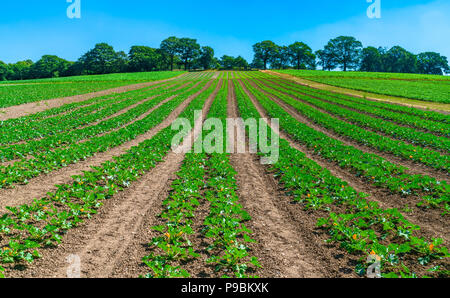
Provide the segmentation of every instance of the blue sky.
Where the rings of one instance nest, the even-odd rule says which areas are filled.
[[[366,45],[390,47],[394,45],[400,45],[415,53],[426,51],[436,51],[450,58],[450,0],[381,0],[382,12],[382,19],[369,19],[366,14],[367,7],[371,4],[363,0],[245,0],[209,1],[199,0],[183,1],[179,0],[165,1],[143,0],[81,0],[82,19],[69,19],[66,15],[66,9],[70,4],[63,0],[23,0],[21,1],[3,1],[0,10],[0,60],[9,63],[26,59],[38,60],[43,54],[54,54],[69,60],[75,60],[98,42],[108,42],[118,50],[128,51],[131,45],[146,45],[158,47],[162,39],[172,35],[196,38],[203,45],[211,45],[216,51],[216,55],[241,55],[250,61],[253,56],[251,46],[256,42],[268,39],[280,44],[289,44],[295,41],[305,41],[315,50],[320,49],[331,38],[341,35],[353,35]]]

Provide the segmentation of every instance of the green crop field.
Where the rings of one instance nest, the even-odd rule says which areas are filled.
[[[181,74],[184,72],[149,72],[145,73],[116,74],[70,77],[47,79],[16,81],[6,81],[0,82],[0,108],[4,108],[10,106],[56,98],[78,95],[84,93],[100,91],[117,87],[167,79]]]
[[[411,74],[371,73],[361,72],[338,72],[298,70],[278,70],[278,72],[295,76],[316,82],[344,88],[370,92],[387,95],[396,96],[432,102],[445,103],[450,103],[450,77],[446,76]]]
[[[134,277],[163,278],[194,277],[294,277],[300,274],[305,277],[365,277],[374,261],[378,262],[381,276],[387,278],[410,277],[449,277],[450,261],[448,228],[450,212],[450,116],[442,113],[383,103],[304,86],[288,79],[262,72],[208,71],[182,74],[177,78],[166,80],[181,73],[126,74],[73,79],[66,84],[81,83],[85,92],[96,91],[99,77],[122,82],[162,80],[149,86],[65,104],[21,117],[12,117],[0,123],[0,275],[5,277],[66,276],[65,264],[69,251],[78,252],[70,258],[82,259],[85,277]],[[58,92],[67,79],[54,79],[38,85],[37,94],[47,98]],[[237,134],[227,128],[228,119],[243,119],[247,125],[237,125]],[[171,144],[175,139],[183,139],[186,152]],[[238,152],[239,145],[250,145],[244,152]],[[288,268],[298,268],[295,274]],[[256,131],[251,123],[259,124]]]

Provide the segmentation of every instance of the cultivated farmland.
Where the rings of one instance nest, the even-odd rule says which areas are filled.
[[[381,94],[401,97],[439,103],[450,103],[450,78],[447,76],[412,74],[398,74],[378,73],[356,72],[336,72],[283,70],[279,72],[296,76],[309,80],[334,86],[364,91]]]
[[[79,97],[33,106],[18,104],[74,94],[59,92],[63,79],[28,82],[36,90],[18,99],[15,92],[26,85],[0,87],[0,106],[5,107],[0,128],[0,275],[7,277],[66,277],[74,268],[73,260],[79,260],[81,277],[292,277],[365,277],[376,264],[384,277],[450,277],[449,244],[450,188],[449,184],[450,116],[445,113],[391,104],[305,86],[288,79],[262,72],[208,72],[193,73],[156,73],[150,78],[122,75],[106,82],[119,85],[103,85],[103,81],[77,80]],[[245,144],[252,148],[263,148],[269,143],[279,151],[279,157],[273,160],[270,154],[249,150],[239,153],[185,151],[200,147],[203,137],[213,130],[225,136],[222,140],[214,139],[212,145],[223,150]],[[255,120],[261,124],[255,135],[248,126],[238,125],[235,131],[219,126],[202,128],[202,124],[216,118],[225,125],[227,118]],[[181,132],[171,128],[176,119],[184,119],[190,128],[182,132],[183,142],[173,151],[172,141]],[[443,103],[448,102],[441,81],[429,91],[442,97],[432,97]],[[131,83],[141,83],[131,88],[98,94],[92,92]],[[414,94],[414,88],[408,85],[400,96]],[[359,82],[364,79],[346,78],[348,82]],[[267,166],[262,160],[272,160]]]

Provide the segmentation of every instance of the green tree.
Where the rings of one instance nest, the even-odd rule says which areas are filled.
[[[403,48],[399,46],[394,46],[383,55],[383,62],[384,68],[383,66],[385,72],[406,73],[417,73],[417,57],[413,54]]]
[[[29,70],[29,73],[32,78],[47,78],[58,77],[64,74],[70,66],[70,62],[54,55],[44,55],[41,59],[31,66]]]
[[[335,68],[336,68],[337,64],[337,61],[334,53],[327,44],[323,50],[319,50],[315,53],[319,61],[319,65],[321,65],[323,70],[327,70],[330,71]]]
[[[434,52],[427,52],[421,53],[417,56],[417,69],[419,73],[426,74],[430,74],[441,75],[445,72],[450,72],[450,69],[447,58],[448,57],[442,56],[438,53]]]
[[[129,63],[129,69],[134,72],[138,72],[151,71],[156,70],[161,62],[162,57],[161,56],[156,49],[150,47],[144,46],[132,46],[130,50],[128,55]]]
[[[288,53],[291,61],[293,65],[295,65],[296,69],[303,69],[309,66],[309,68],[315,68],[315,64],[316,56],[308,45],[302,42],[295,42],[288,47],[289,49]]]
[[[206,46],[203,46],[200,52],[199,63],[204,70],[211,69],[215,67],[214,62],[214,49],[210,47]]]
[[[233,69],[235,65],[235,58],[231,56],[225,55],[221,57],[220,62],[222,69],[229,70]]]
[[[122,52],[116,53],[113,47],[105,43],[98,43],[93,49],[89,51],[80,58],[78,62],[82,65],[83,73],[88,74],[105,74],[110,73],[119,72],[126,60],[126,54]]]
[[[120,51],[116,53],[117,57],[116,63],[114,64],[113,71],[115,73],[122,73],[127,72],[129,68],[129,63],[128,56],[124,51]]]
[[[9,71],[7,79],[10,80],[21,80],[29,78],[30,69],[33,64],[33,61],[29,60],[24,60],[26,61],[20,61],[16,63],[12,64],[9,65]]]
[[[254,55],[255,53],[255,58],[258,62],[258,60],[262,61],[263,68],[266,70],[267,68],[267,64],[277,53],[277,45],[271,41],[267,40],[253,45]]]
[[[285,69],[289,64],[290,57],[289,54],[289,48],[285,46],[276,46],[276,50],[273,56],[270,58],[269,63],[271,64],[271,68],[278,69]]]
[[[358,41],[353,37],[347,36],[340,36],[336,38],[331,40],[330,40],[327,46],[333,53],[338,66],[340,66],[345,72],[349,69],[355,69],[359,64],[361,51],[362,47],[362,42]]]
[[[251,68],[256,69],[260,69],[264,68],[264,64],[262,60],[260,58],[254,57],[254,58],[251,64],[250,65]]]
[[[186,38],[181,38],[178,43],[177,49],[177,53],[178,53],[184,65],[185,70],[190,70],[190,67],[193,60],[197,59],[200,54],[200,45],[198,44],[196,39]]]
[[[373,72],[379,72],[383,71],[383,59],[382,55],[383,55],[380,51],[380,50],[374,47],[367,47],[362,50],[361,56],[361,60],[360,71]]]
[[[170,70],[173,71],[173,66],[175,62],[175,57],[177,53],[178,52],[180,39],[174,36],[168,38],[163,41],[162,42],[160,46],[161,50],[165,52],[168,55],[170,63]]]
[[[249,68],[249,64],[246,60],[246,59],[241,56],[237,56],[239,57],[236,57],[234,63],[234,67],[239,69],[242,70],[247,70]]]
[[[8,65],[2,61],[0,61],[0,81],[3,81],[7,79],[8,74],[10,70],[10,69]]]

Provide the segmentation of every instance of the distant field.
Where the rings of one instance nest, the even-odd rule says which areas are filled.
[[[355,72],[336,72],[297,70],[280,70],[277,72],[288,74],[309,80],[334,86],[375,93],[421,100],[426,101],[444,103],[450,103],[450,77],[444,76],[429,75],[407,74],[377,73]]]
[[[144,73],[110,74],[106,75],[84,76],[57,78],[36,80],[10,81],[0,82],[0,108],[32,102],[55,98],[70,96],[99,91],[122,86],[140,83],[167,79],[181,74],[184,72],[148,72]]]

